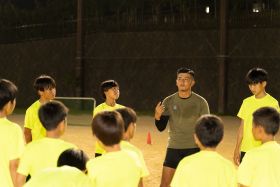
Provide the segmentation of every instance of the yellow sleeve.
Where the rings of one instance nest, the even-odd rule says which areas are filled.
[[[237,115],[238,117],[244,120],[246,118],[245,109],[246,105],[245,107],[246,103],[245,101],[244,103],[244,99]]]
[[[15,132],[11,140],[12,140],[9,144],[10,151],[9,152],[9,160],[12,160],[20,158],[24,149],[24,140],[23,133],[20,127],[15,124],[14,123],[15,127]]]
[[[29,154],[29,150],[27,149],[26,148],[23,154],[20,159],[19,165],[17,171],[19,173],[26,176],[30,173],[31,168],[30,167],[31,164],[30,163],[32,162],[32,158],[30,157],[33,156]]]
[[[27,109],[25,116],[24,123],[24,127],[26,128],[33,129],[32,117],[32,113],[31,110]]]

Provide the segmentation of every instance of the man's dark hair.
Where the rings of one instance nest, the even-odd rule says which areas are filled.
[[[120,143],[120,140],[121,142],[124,131],[124,124],[123,120],[121,116],[118,112],[114,111],[105,111],[99,113],[93,118],[92,123],[92,132],[103,144],[107,146],[111,146]]]
[[[178,75],[178,74],[182,73],[186,73],[190,74],[194,79],[195,75],[194,71],[188,68],[184,67],[181,68],[180,67],[177,71],[177,77]]]
[[[119,84],[114,80],[105,80],[107,81],[103,81],[100,85],[100,88],[101,94],[104,99],[106,99],[106,96],[104,92],[105,92],[114,87],[119,87]]]
[[[79,169],[82,171],[85,171],[86,169],[86,164],[89,159],[85,152],[81,150],[72,148],[66,150],[61,153],[58,159],[57,164],[58,167],[66,165],[78,168]]]
[[[68,109],[62,102],[56,101],[50,101],[40,107],[39,110],[39,118],[42,124],[47,131],[50,131],[56,129],[60,122],[61,122],[66,119],[67,113],[68,113]]]
[[[124,122],[124,124],[125,132],[126,132],[128,128],[131,123],[136,123],[137,119],[137,117],[136,112],[132,109],[128,107],[124,107],[126,108],[122,108],[115,110],[120,113]]]
[[[208,147],[215,148],[221,141],[223,137],[224,131],[223,123],[221,119],[218,117],[214,115],[210,115],[208,114],[209,115],[204,115],[200,117],[196,123],[195,129],[195,133],[197,137],[201,143],[204,147]]]
[[[17,92],[17,88],[15,84],[10,81],[5,79],[1,79],[0,82],[0,110],[2,110],[5,105],[10,101],[13,103],[13,102],[16,97]]]
[[[276,135],[279,129],[279,125],[280,121],[279,112],[275,109],[271,107],[264,107],[257,109],[253,114],[253,120],[254,126],[260,126],[264,129],[266,134],[271,135]]]
[[[261,68],[255,67],[257,68],[253,68],[249,70],[246,76],[246,82],[248,85],[253,84],[261,83],[268,80],[268,75],[267,71]]]
[[[39,91],[43,91],[49,89],[56,88],[56,84],[54,79],[50,76],[46,75],[41,75],[35,79],[34,83],[33,87],[34,85],[35,90]]]

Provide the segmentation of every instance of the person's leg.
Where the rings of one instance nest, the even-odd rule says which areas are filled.
[[[169,187],[172,179],[176,170],[173,168],[168,167],[164,166],[163,167],[161,181],[160,187]]]
[[[162,171],[161,182],[160,187],[169,187],[174,174],[177,166],[180,160],[179,155],[177,149],[175,149],[167,148],[166,155],[164,162]]]

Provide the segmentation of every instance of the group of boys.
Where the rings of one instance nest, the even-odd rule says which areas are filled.
[[[120,93],[118,83],[113,80],[108,80],[101,83],[101,92],[105,102],[95,108],[91,125],[93,134],[96,138],[96,150],[94,159],[89,159],[82,150],[78,150],[76,145],[64,141],[59,138],[64,134],[67,123],[68,108],[62,103],[54,100],[56,91],[56,85],[54,79],[49,76],[43,75],[35,80],[34,86],[41,98],[26,110],[24,130],[25,141],[20,127],[5,118],[12,113],[16,104],[17,87],[11,82],[4,79],[0,79],[0,145],[1,149],[0,164],[0,186],[25,186],[29,187],[40,186],[63,186],[130,187],[144,186],[143,178],[149,175],[142,153],[138,148],[130,143],[135,131],[137,118],[134,110],[116,103]],[[233,187],[237,185],[255,187],[268,186],[273,187],[280,186],[280,145],[273,139],[278,131],[280,122],[278,101],[265,92],[267,81],[267,72],[260,68],[251,69],[247,74],[246,79],[253,96],[244,100],[238,114],[241,119],[234,156],[234,162],[238,167],[237,173],[234,164],[217,153],[216,149],[224,135],[224,126],[222,121],[219,117],[210,114],[208,105],[206,100],[191,90],[195,83],[193,71],[187,68],[180,68],[177,72],[177,78],[176,83],[178,91],[157,104],[155,111],[155,124],[159,131],[163,131],[169,122],[169,142],[163,167],[161,186],[184,187],[184,186]]]
[[[24,129],[25,141],[21,128],[17,124],[10,122],[7,118],[14,110],[16,102],[17,87],[10,80],[0,79],[0,132],[1,136],[0,143],[1,150],[0,163],[0,186],[10,187],[14,186],[19,187],[24,186],[31,187],[40,186],[44,187],[65,186],[87,187],[92,186],[100,187],[113,186],[143,186],[143,178],[149,174],[141,151],[129,142],[133,137],[136,126],[137,115],[133,109],[121,106],[117,111],[101,111],[96,110],[95,116],[92,121],[92,132],[97,138],[98,144],[102,150],[103,156],[89,160],[85,153],[74,145],[59,138],[64,134],[67,124],[67,117],[68,109],[63,103],[54,100],[56,91],[56,85],[53,78],[46,75],[42,75],[37,78],[34,83],[34,87],[37,91],[39,95],[39,100],[33,103],[26,111]],[[102,92],[109,100],[111,96],[105,83],[105,86]]]

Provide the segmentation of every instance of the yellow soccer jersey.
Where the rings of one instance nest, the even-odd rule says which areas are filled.
[[[228,160],[224,158],[216,152],[212,151],[201,151],[197,153],[190,156],[185,157],[179,164],[177,168],[171,183],[171,187],[237,187],[237,177],[236,170],[233,164]]]
[[[24,139],[22,130],[19,125],[16,124],[12,122],[5,118],[0,118],[0,186],[7,187],[13,187],[13,184],[9,168],[9,162],[12,160],[18,159],[22,153],[24,149]]]
[[[238,169],[238,182],[241,184],[252,187],[280,187],[280,145],[274,141],[270,141],[256,148],[252,149],[246,153]]]
[[[104,111],[112,111],[117,109],[124,108],[124,106],[116,103],[115,106],[112,106],[114,107],[107,105],[105,102],[101,104],[96,107],[93,112],[93,117],[98,113]],[[103,154],[105,152],[97,142],[95,144],[95,153]]]
[[[279,111],[279,106],[278,101],[268,94],[266,96],[260,99],[256,99],[254,95],[245,99],[244,99],[237,116],[243,120],[244,120],[243,138],[242,140],[241,147],[241,151],[246,152],[251,149],[253,148],[261,145],[261,142],[254,139],[252,132],[252,125],[253,115],[252,117],[253,112],[262,107],[272,107]]]
[[[64,141],[60,139],[50,138],[46,137],[32,142],[28,144],[27,145],[23,154],[20,160],[19,166],[17,171],[21,174],[26,176],[29,174],[32,176],[39,171],[46,168],[51,167],[56,167],[58,158],[61,153],[65,150],[71,148],[76,148],[76,146],[75,145]]]
[[[141,166],[137,165],[134,159],[127,153],[123,151],[112,152],[106,153],[100,157],[95,158],[90,160],[87,164],[88,175],[93,183],[93,186],[98,187],[138,187],[139,182],[141,177]]]
[[[124,151],[128,152],[130,154],[134,154],[136,155],[132,157],[136,159],[136,162],[140,162],[138,163],[140,164],[142,169],[141,173],[141,177],[145,177],[149,175],[149,171],[148,170],[142,153],[138,148],[127,141],[121,141],[121,149]]]
[[[46,130],[42,125],[39,119],[38,112],[41,105],[41,104],[38,99],[37,101],[32,104],[26,111],[25,118],[24,127],[30,129],[31,129],[32,137],[32,141],[37,140],[46,136]]]
[[[74,167],[66,166],[61,166],[63,167],[51,168],[47,168],[36,174],[23,186],[26,187],[92,187],[89,177],[84,174],[83,172],[78,169]]]

